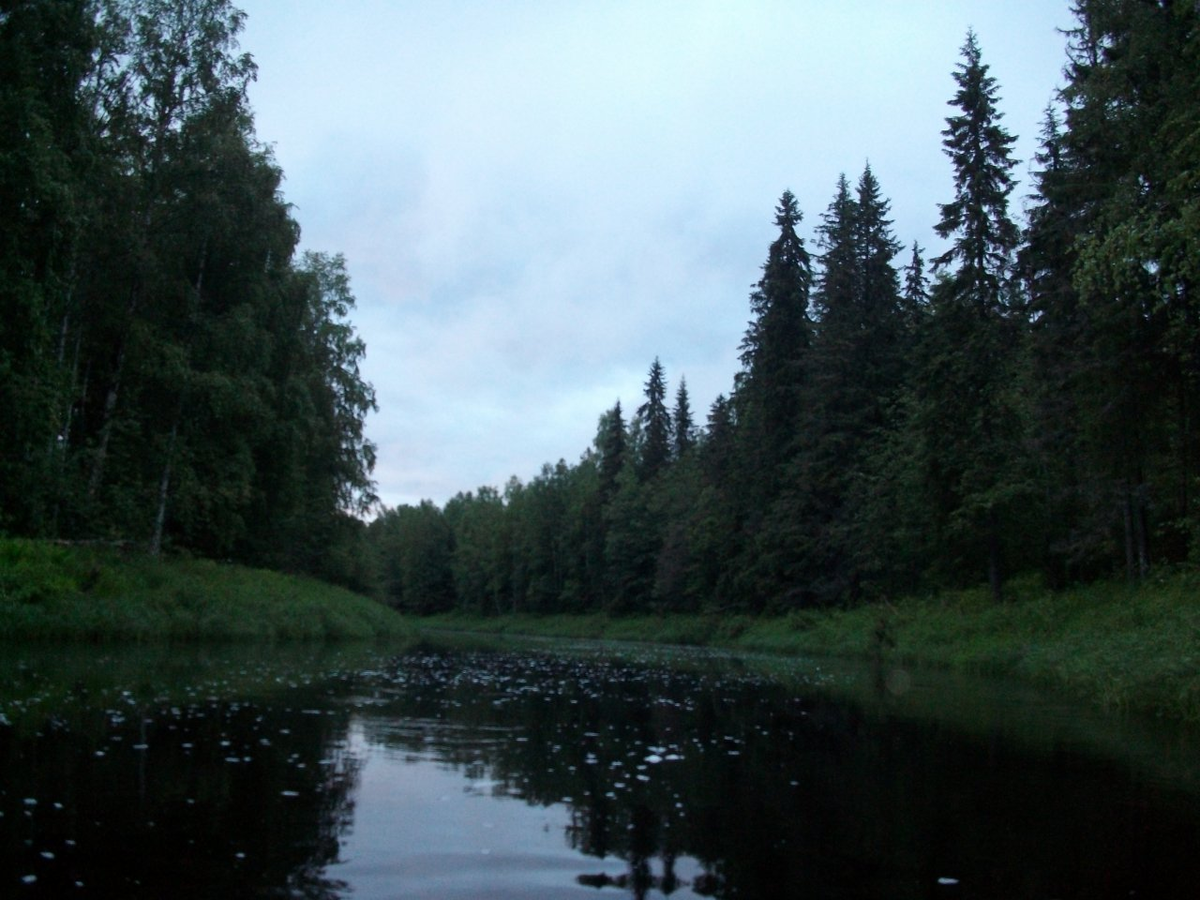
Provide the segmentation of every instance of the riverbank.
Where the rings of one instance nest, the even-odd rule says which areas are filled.
[[[880,658],[894,665],[927,666],[1018,677],[1110,708],[1146,711],[1200,721],[1200,572],[1182,571],[1159,575],[1134,589],[1121,581],[1052,593],[1029,581],[1009,585],[1007,603],[994,604],[984,589],[952,592],[847,610],[806,611],[771,618],[711,613],[618,617],[603,614],[487,617],[450,614],[422,619],[403,617],[375,601],[314,580],[204,560],[156,558],[112,548],[71,546],[0,538],[0,641],[69,641],[120,642],[336,640],[415,637],[420,631],[471,631],[480,633],[656,642],[802,655]]]
[[[600,615],[507,616],[491,618],[451,614],[420,620],[421,629],[690,644],[753,651],[882,659],[894,665],[927,666],[1018,677],[1109,708],[1145,711],[1177,718],[1200,720],[1200,573],[1188,571],[1159,576],[1135,588],[1123,583],[1107,583],[1053,593],[1029,581],[1009,585],[1007,602],[995,605],[985,589],[951,592],[846,610],[806,611],[775,618],[709,614],[617,618]]]
[[[147,557],[144,553],[97,546],[72,546],[18,539],[0,539],[0,641],[82,641],[107,642],[342,640],[413,636],[413,625],[380,603],[316,580],[199,559]]]

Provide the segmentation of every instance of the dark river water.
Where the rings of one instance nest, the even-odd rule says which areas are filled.
[[[1200,734],[1191,727],[1105,715],[1013,685],[901,671],[715,654],[578,645],[470,646],[392,649],[0,651],[0,897],[691,898],[1187,898],[1200,896]]]

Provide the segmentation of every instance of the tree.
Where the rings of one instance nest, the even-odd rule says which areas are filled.
[[[639,457],[639,477],[644,481],[651,481],[664,470],[671,458],[672,425],[670,413],[665,404],[666,390],[666,378],[660,362],[656,357],[651,366],[644,389],[646,400],[636,411],[640,421],[642,438]]]
[[[924,255],[918,243],[914,240],[909,264],[904,269],[904,283],[902,293],[905,309],[913,326],[929,302],[929,286],[925,271]]]
[[[950,248],[934,260],[935,271],[950,271],[952,291],[957,301],[972,306],[981,314],[999,313],[1004,307],[1011,256],[1019,241],[1019,231],[1008,213],[1008,198],[1014,186],[1012,170],[1017,162],[1010,155],[1015,138],[1000,125],[1003,114],[998,110],[998,85],[983,62],[975,33],[969,30],[962,52],[963,59],[954,75],[958,89],[951,103],[962,113],[948,117],[942,144],[954,167],[955,196],[951,202],[939,205],[941,217],[934,229],[941,238],[953,238]]]
[[[751,444],[761,448],[766,469],[774,469],[784,461],[799,421],[801,388],[804,377],[804,356],[812,342],[812,324],[809,314],[809,295],[812,279],[810,256],[796,230],[802,216],[792,192],[785,191],[776,210],[775,222],[780,234],[770,246],[762,277],[750,297],[752,318],[741,344],[742,370],[739,374],[736,395],[739,407],[739,423]]]
[[[95,500],[106,481],[112,438],[118,429],[130,431],[130,419],[138,419],[136,404],[122,403],[124,388],[137,383],[139,373],[127,373],[128,364],[158,367],[150,358],[171,342],[171,337],[140,327],[147,320],[170,327],[190,318],[180,307],[197,290],[195,260],[205,255],[205,223],[181,219],[179,204],[171,201],[190,188],[178,182],[195,171],[189,144],[200,123],[215,116],[236,117],[243,113],[248,85],[255,75],[254,63],[247,54],[235,55],[245,16],[226,0],[129,0],[103,8],[118,62],[112,71],[100,71],[108,83],[96,102],[103,105],[103,124],[126,177],[119,180],[128,197],[123,204],[129,249],[123,264],[130,271],[127,290],[117,287],[124,296],[109,320],[115,332],[107,344],[114,348],[102,379],[104,397],[88,480],[88,495]],[[178,432],[177,415],[161,417],[163,433],[150,436],[150,443],[174,447]],[[153,490],[155,506],[162,491]]]
[[[56,527],[58,498],[67,493],[65,432],[69,427],[70,374],[76,357],[71,336],[66,330],[88,200],[85,162],[90,156],[85,109],[79,97],[95,38],[84,4],[56,2],[6,4],[0,19],[0,423],[0,527],[35,534],[52,534]]]
[[[269,150],[257,140],[246,94],[256,66],[237,46],[245,16],[227,0],[39,0],[5,5],[0,24],[0,422],[0,527],[24,534],[125,541],[299,570],[363,588],[368,580],[360,516],[372,506],[374,449],[362,428],[375,396],[358,371],[365,348],[347,319],[353,304],[344,259],[320,254],[294,260],[299,231],[280,192],[283,176]]]
[[[617,480],[627,461],[628,439],[619,399],[612,409],[602,415],[599,422],[595,444],[599,459],[599,491],[602,505],[606,505],[611,501],[617,490]]]
[[[1111,523],[1109,492],[1101,483],[1096,449],[1087,439],[1086,411],[1094,377],[1088,343],[1088,322],[1073,281],[1078,258],[1076,243],[1084,222],[1078,190],[1072,185],[1080,178],[1065,146],[1061,120],[1054,106],[1046,107],[1040,149],[1034,160],[1041,167],[1033,174],[1036,192],[1030,199],[1028,222],[1017,262],[1024,289],[1029,348],[1026,376],[1032,428],[1031,450],[1037,463],[1045,512],[1043,570],[1049,584],[1059,585],[1104,568]]]
[[[508,543],[506,512],[502,497],[494,487],[480,487],[476,493],[459,493],[446,504],[443,514],[452,531],[451,571],[454,585],[456,607],[483,615],[504,612],[509,590],[510,549]]]
[[[695,428],[692,417],[690,402],[685,379],[681,377],[679,387],[676,393],[675,405],[671,415],[671,419],[673,426],[673,455],[676,460],[680,460],[689,453],[695,442]]]
[[[453,574],[451,569],[453,534],[442,512],[429,501],[423,501],[416,507],[406,505],[384,510],[370,525],[372,543],[378,558],[384,598],[389,605],[408,613],[427,614],[448,611],[454,606]]]
[[[1067,128],[1061,143],[1064,165],[1050,201],[1057,216],[1069,215],[1074,231],[1072,276],[1087,329],[1090,392],[1079,393],[1111,510],[1118,512],[1113,526],[1131,580],[1146,575],[1155,546],[1163,559],[1183,559],[1197,531],[1195,484],[1200,458],[1200,430],[1195,426],[1200,402],[1200,315],[1195,295],[1200,243],[1196,134],[1200,119],[1194,100],[1200,81],[1200,16],[1193,4],[1080,1],[1074,6],[1078,24],[1070,33],[1068,82],[1064,90]]]
[[[633,466],[627,466],[618,479],[618,492],[605,513],[605,548],[606,598],[608,612],[627,613],[647,611],[654,591],[657,560],[661,545],[661,520],[654,502],[653,483],[643,482]]]
[[[1019,333],[1009,313],[1011,258],[1020,234],[1008,214],[1008,197],[1013,187],[1011,147],[1015,139],[1000,125],[996,83],[982,60],[975,34],[969,31],[954,78],[958,88],[951,102],[960,112],[947,118],[943,145],[954,166],[954,200],[940,205],[939,236],[952,239],[949,249],[933,261],[942,277],[933,293],[932,314],[925,324],[918,362],[916,415],[925,452],[925,478],[948,556],[942,561],[952,569],[971,568],[982,555],[994,598],[1000,599],[1003,576],[1003,525],[1024,493],[1020,416],[1012,369]]]
[[[731,529],[728,539],[741,561],[727,570],[725,597],[758,609],[777,585],[759,564],[761,553],[755,545],[769,510],[780,495],[802,422],[807,355],[812,342],[813,324],[810,317],[811,259],[796,229],[802,217],[793,194],[785,191],[776,210],[777,238],[771,243],[762,276],[750,297],[752,318],[741,343],[742,368],[736,375],[731,409],[736,447],[729,457],[730,486],[724,497],[730,504]]]
[[[903,309],[893,259],[900,246],[890,232],[889,207],[869,166],[865,167],[853,197],[845,177],[839,178],[835,195],[820,224],[821,267],[814,304],[820,314],[806,362],[805,413],[783,491],[772,510],[769,523],[758,543],[759,564],[774,569],[778,592],[794,603],[853,600],[859,589],[850,530],[859,513],[852,505],[851,483],[859,477],[870,443],[883,430],[902,383],[909,325]]]

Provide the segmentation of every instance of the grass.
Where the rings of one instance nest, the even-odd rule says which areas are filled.
[[[0,641],[85,641],[106,642],[344,640],[412,635],[412,625],[383,605],[349,591],[310,579],[205,560],[153,558],[110,548],[67,546],[21,539],[0,539]]]
[[[775,618],[710,614],[618,617],[600,615],[476,617],[452,614],[421,621],[424,629],[679,643],[788,654],[872,659],[881,657],[895,663],[1015,677],[1111,708],[1152,712],[1176,718],[1200,720],[1200,573],[1188,570],[1166,573],[1135,588],[1117,581],[1052,593],[1028,578],[1010,585],[1006,603],[992,603],[985,589],[956,591],[845,610],[802,611]]]
[[[68,546],[17,539],[0,539],[0,642],[162,642],[331,640],[413,636],[420,630],[599,639],[709,646],[787,654],[887,659],[892,662],[1017,677],[1113,708],[1137,710],[1200,721],[1200,571],[1184,570],[1164,573],[1135,588],[1118,581],[1054,593],[1027,579],[1009,585],[1007,602],[995,605],[983,589],[956,591],[845,610],[806,610],[775,618],[709,613],[616,617],[602,614],[486,617],[450,614],[414,622],[369,599],[314,580],[203,560],[157,559],[108,548]]]

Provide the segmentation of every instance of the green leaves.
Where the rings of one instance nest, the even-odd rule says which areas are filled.
[[[353,308],[345,260],[335,255],[292,259],[299,231],[279,193],[282,174],[255,136],[245,89],[255,73],[254,61],[236,45],[245,17],[226,0],[111,0],[90,4],[52,1],[20,4],[0,20],[0,254],[0,416],[0,523],[19,532],[85,538],[105,536],[263,563],[361,583],[361,566],[345,548],[359,538],[346,518],[372,506],[374,449],[363,433],[363,417],[374,408],[374,393],[358,372],[365,348],[347,318]]]

